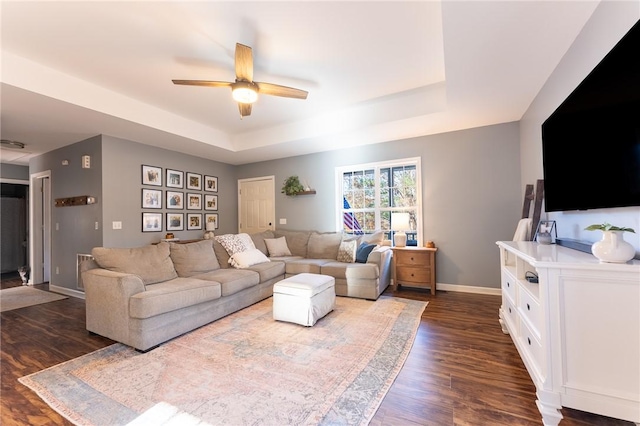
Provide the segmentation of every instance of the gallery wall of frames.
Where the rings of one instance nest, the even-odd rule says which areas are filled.
[[[218,229],[218,177],[149,165],[141,165],[141,200],[142,216],[141,220],[142,232],[154,232],[191,230]]]

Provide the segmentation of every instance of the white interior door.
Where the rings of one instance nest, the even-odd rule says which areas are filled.
[[[30,206],[29,210],[30,214],[30,234],[29,253],[30,273],[29,284],[38,284],[50,281],[51,265],[51,198],[50,181],[51,171],[46,171],[30,175]]]
[[[275,205],[274,182],[274,176],[246,179],[238,180],[239,192],[239,233],[257,233],[262,231],[275,229]]]

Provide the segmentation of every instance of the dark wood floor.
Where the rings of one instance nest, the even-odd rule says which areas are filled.
[[[502,333],[498,321],[500,297],[438,291],[434,297],[428,291],[403,289],[395,296],[430,301],[423,315],[413,348],[401,372],[371,422],[371,426],[394,425],[540,425],[542,420],[535,404],[535,389],[509,337]],[[84,327],[85,315],[84,300],[72,298],[1,313],[1,370],[0,425],[70,425],[68,421],[52,410],[30,390],[17,382],[18,378],[112,344],[110,340],[87,333]],[[564,408],[561,426],[614,425],[632,425],[630,423]],[[3,277],[1,288],[21,285],[19,280],[9,280]]]

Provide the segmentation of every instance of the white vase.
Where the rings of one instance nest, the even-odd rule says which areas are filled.
[[[624,240],[623,236],[624,232],[622,231],[602,231],[603,236],[601,240],[593,244],[591,250],[594,256],[602,262],[615,263],[624,263],[632,259],[635,255],[635,250],[633,246]]]

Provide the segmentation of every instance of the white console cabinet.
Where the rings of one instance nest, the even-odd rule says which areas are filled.
[[[499,241],[501,269],[502,303],[499,314],[502,330],[510,335],[536,387],[537,405],[541,413],[544,425],[558,425],[562,419],[561,408],[567,407],[634,422],[640,425],[640,262],[636,260],[623,264],[601,263],[590,254],[555,245],[541,245],[535,242]],[[527,272],[538,274],[538,284],[526,281]]]

